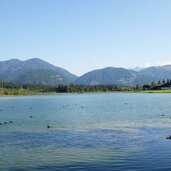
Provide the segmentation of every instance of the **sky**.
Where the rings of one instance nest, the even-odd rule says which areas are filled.
[[[66,69],[79,76],[91,70],[112,66],[113,67],[133,68],[137,66],[146,67],[153,65],[162,65],[171,63],[171,0],[0,0],[0,61],[16,58],[22,60],[26,60],[32,58],[40,58],[52,64]]]

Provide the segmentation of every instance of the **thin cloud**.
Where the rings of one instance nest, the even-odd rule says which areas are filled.
[[[169,65],[171,64],[171,61],[164,61],[162,62],[158,62],[157,64],[158,66]]]
[[[157,64],[151,64],[148,62],[147,62],[143,65],[142,66],[143,68],[147,68],[153,66],[158,66],[171,65],[171,61],[161,61],[159,62],[155,63]]]
[[[141,67],[145,68],[149,68],[147,67],[153,66],[148,62],[147,62]]]

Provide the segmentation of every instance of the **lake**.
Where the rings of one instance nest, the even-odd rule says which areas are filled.
[[[171,141],[165,138],[171,135],[171,94],[156,94],[134,93],[99,93],[95,94],[74,94],[44,95],[20,97],[0,97],[0,121],[2,125],[0,125],[0,170],[16,171],[25,170],[42,170],[51,171],[55,170],[64,171],[72,170],[91,171],[104,171],[117,170],[135,171],[158,170],[171,170]]]

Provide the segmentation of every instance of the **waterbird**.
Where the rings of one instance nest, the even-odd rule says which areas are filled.
[[[30,116],[30,118],[33,118],[33,116]]]
[[[171,135],[167,137],[165,138],[171,140]]]
[[[13,123],[14,122],[10,120],[9,123]]]
[[[1,121],[0,124],[1,125],[2,125]]]
[[[7,122],[4,122],[4,124],[7,124]]]
[[[47,125],[47,128],[51,128],[51,126]]]

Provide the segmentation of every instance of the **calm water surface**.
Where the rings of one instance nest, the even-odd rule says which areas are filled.
[[[116,170],[136,171],[155,170],[171,170],[171,141],[165,138],[171,135],[171,94],[161,94],[117,93],[107,93],[105,94],[79,94],[51,95],[24,97],[0,97],[0,121],[3,125],[0,125],[0,170],[7,170],[11,171],[16,170],[53,170],[77,170],[101,171]],[[46,128],[48,124],[52,127],[50,129]]]

